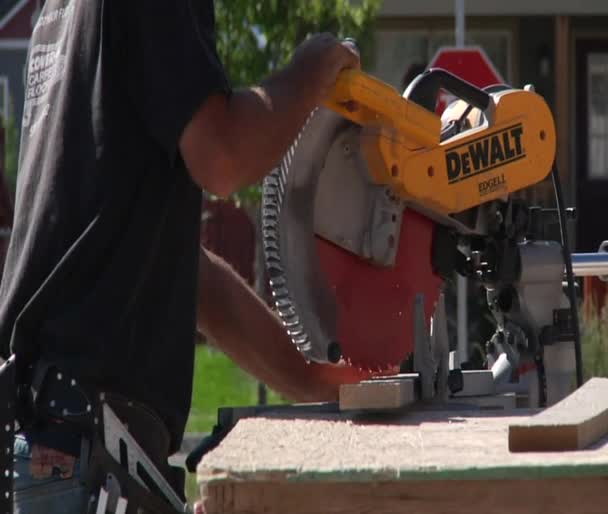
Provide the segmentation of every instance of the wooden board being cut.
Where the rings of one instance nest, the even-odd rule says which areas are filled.
[[[579,450],[586,448],[608,433],[608,378],[592,378],[580,388],[555,405],[534,416],[520,422],[511,424],[509,428],[509,449],[514,452],[541,451],[556,451]]]
[[[393,378],[389,378],[378,380],[370,380],[364,381],[354,384],[344,384],[340,386],[339,395],[339,407],[341,411],[356,410],[389,410],[401,408],[412,403],[416,400],[415,387],[416,389],[415,376],[411,375],[400,375]]]
[[[591,450],[573,452],[527,453],[510,453],[507,442],[509,425],[523,422],[534,410],[508,415],[503,411],[439,411],[414,411],[390,415],[357,415],[344,413],[286,414],[240,420],[219,447],[204,457],[198,468],[198,478],[209,514],[311,514],[371,512],[381,514],[411,512],[418,514],[470,514],[474,512],[489,514],[605,514],[608,503],[608,440],[604,439]]]

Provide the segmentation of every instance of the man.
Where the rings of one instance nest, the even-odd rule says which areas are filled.
[[[15,222],[0,292],[0,343],[3,357],[16,355],[18,382],[37,390],[38,408],[24,417],[25,429],[17,435],[15,445],[15,505],[17,512],[79,512],[88,496],[81,484],[80,470],[95,463],[83,456],[89,436],[74,420],[77,412],[87,414],[101,393],[111,395],[124,422],[161,469],[168,455],[179,449],[190,404],[196,315],[201,329],[242,366],[279,391],[297,400],[334,399],[338,383],[357,377],[345,367],[328,373],[324,366],[307,365],[290,344],[279,322],[223,262],[198,247],[202,188],[222,197],[259,180],[275,165],[298,132],[310,111],[323,100],[342,68],[359,66],[357,53],[328,34],[314,37],[299,47],[290,64],[255,88],[231,91],[215,49],[213,5],[210,0],[128,0],[47,0],[33,32],[28,61]]]

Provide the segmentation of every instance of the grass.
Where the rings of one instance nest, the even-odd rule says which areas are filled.
[[[191,409],[186,428],[187,432],[207,433],[211,431],[217,420],[217,411],[219,407],[257,405],[258,401],[258,382],[238,368],[227,356],[207,345],[198,345],[196,349],[193,391]],[[196,480],[196,474],[187,474],[186,481],[186,496],[191,506],[200,496]],[[283,399],[273,391],[268,390],[267,397],[267,402],[273,404],[284,403]]]
[[[581,341],[583,360],[583,367],[585,379],[592,377],[608,377],[608,300],[603,308],[599,309],[593,305],[588,305],[581,311]]]
[[[258,401],[258,382],[238,368],[227,356],[207,345],[199,345],[196,349],[192,404],[190,414],[186,428],[186,432],[210,432],[215,424],[218,407],[256,405]],[[279,395],[269,389],[267,403],[284,403]]]
[[[199,487],[196,481],[196,473],[186,473],[185,491],[186,499],[189,505],[193,507],[195,502],[199,501],[201,497]]]

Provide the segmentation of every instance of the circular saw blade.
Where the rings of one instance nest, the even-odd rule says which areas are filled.
[[[293,342],[308,360],[320,362],[333,362],[341,356],[350,363],[363,369],[384,370],[398,366],[413,350],[414,319],[413,310],[415,294],[424,293],[427,319],[433,311],[441,280],[432,273],[431,258],[433,222],[421,215],[406,208],[401,226],[397,255],[393,267],[380,266],[315,235],[315,200],[320,182],[332,144],[346,131],[352,131],[354,125],[328,109],[320,108],[313,112],[280,164],[264,181],[262,214],[264,251],[274,303]],[[341,192],[340,181],[334,182],[335,208],[340,210]],[[343,181],[353,180],[353,175],[345,171]],[[322,216],[333,216],[330,210]]]

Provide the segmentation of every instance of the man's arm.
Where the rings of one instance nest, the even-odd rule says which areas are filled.
[[[324,100],[342,68],[359,66],[359,59],[352,47],[344,45],[328,33],[310,39],[298,48],[291,63],[283,70],[271,76],[259,86],[235,91],[231,96],[213,95],[206,99],[184,130],[180,140],[180,152],[192,177],[201,187],[214,194],[225,197],[244,186],[258,182],[277,164],[297,135],[311,111]]]
[[[350,383],[367,378],[368,374],[346,366],[308,364],[289,339],[279,319],[228,264],[210,252],[201,247],[199,270],[199,292],[197,316],[198,329],[207,335],[217,347],[229,356],[242,368],[270,387],[294,401],[332,401],[337,399],[339,384]]]

